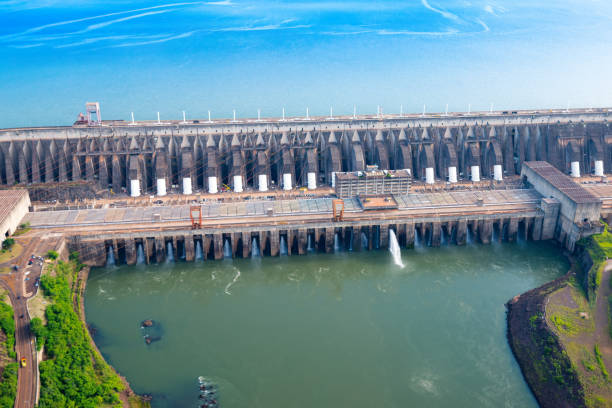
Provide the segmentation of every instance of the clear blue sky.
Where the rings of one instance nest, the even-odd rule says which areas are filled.
[[[307,1],[235,0],[202,2],[3,0],[0,4],[0,127],[70,124],[88,101],[101,101],[103,119],[128,118],[132,110],[139,119],[154,119],[158,110],[164,118],[179,118],[181,110],[187,110],[189,117],[205,117],[209,108],[215,117],[230,117],[235,108],[239,117],[256,116],[259,107],[264,115],[279,115],[284,106],[288,114],[303,115],[308,105],[312,114],[327,114],[331,105],[336,113],[351,113],[355,104],[359,112],[375,112],[378,104],[387,112],[418,111],[427,103],[428,111],[442,111],[448,102],[450,110],[487,109],[492,102],[498,108],[564,107],[612,106],[612,2],[608,0],[512,1],[488,0],[336,1]]]

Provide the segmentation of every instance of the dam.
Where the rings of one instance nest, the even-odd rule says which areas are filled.
[[[154,122],[101,121],[82,114],[73,126],[0,130],[0,181],[6,185],[57,191],[83,185],[97,191],[92,198],[75,197],[52,204],[39,202],[25,218],[34,228],[63,234],[71,250],[77,250],[89,265],[104,265],[111,254],[116,263],[134,264],[139,257],[148,263],[174,259],[217,259],[258,255],[305,254],[310,251],[332,252],[340,248],[354,251],[388,247],[390,230],[403,248],[423,243],[434,247],[447,240],[462,246],[469,239],[487,244],[493,240],[515,241],[518,235],[531,240],[555,239],[571,251],[578,239],[600,231],[599,218],[612,214],[612,192],[605,175],[612,170],[612,133],[608,121],[609,109],[499,112],[419,116],[405,115],[282,119]],[[368,192],[375,178],[381,187]]]

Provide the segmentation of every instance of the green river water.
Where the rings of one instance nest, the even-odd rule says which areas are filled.
[[[97,268],[90,273],[85,299],[87,322],[96,328],[95,340],[106,360],[127,378],[135,392],[153,394],[153,407],[196,407],[198,400],[197,376],[207,376],[219,385],[219,407],[305,408],[322,407],[537,407],[506,341],[505,302],[514,296],[563,275],[569,266],[559,250],[550,243],[525,242],[517,244],[450,246],[436,249],[402,250],[403,269],[395,265],[388,250],[300,256]],[[146,346],[140,321],[150,318],[159,324],[152,333],[162,339]]]

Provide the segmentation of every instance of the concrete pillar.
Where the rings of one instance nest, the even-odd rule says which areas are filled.
[[[303,255],[307,253],[308,240],[307,231],[306,229],[300,229],[297,231],[298,237],[298,253],[299,255]]]
[[[308,172],[307,175],[307,183],[308,189],[312,190],[317,188],[316,173],[312,172]]]
[[[426,183],[429,184],[434,184],[435,181],[434,170],[432,167],[428,167],[425,169],[425,173]]]
[[[352,229],[352,250],[355,251],[361,251],[362,247],[361,236],[361,228],[354,226]]]
[[[286,238],[287,250],[288,255],[292,255],[292,248],[293,244],[294,234],[293,230],[288,230],[286,234]]]
[[[516,241],[517,237],[518,229],[518,218],[510,218],[508,224],[507,228],[508,242],[512,242]]]
[[[464,245],[466,244],[467,234],[467,220],[463,219],[457,222],[456,227],[455,239],[457,245]]]
[[[154,262],[155,253],[154,250],[154,238],[145,238],[143,241],[143,248],[145,253],[146,263],[149,264],[153,262]]]
[[[479,166],[471,166],[471,180],[475,182],[481,181],[480,180],[480,170]]]
[[[165,178],[159,178],[156,180],[157,188],[157,195],[160,196],[164,196],[167,194],[166,187],[166,182]]]
[[[192,181],[190,177],[185,177],[182,179],[183,189],[183,194],[192,194]]]
[[[543,198],[540,203],[540,207],[544,213],[544,217],[542,223],[542,227],[540,239],[545,240],[553,239],[557,225],[558,216],[560,208],[560,203],[557,199],[551,198]]]
[[[572,161],[571,164],[571,177],[577,178],[580,177],[580,166],[578,161]]]
[[[242,232],[242,257],[245,258],[249,258],[251,254],[251,243],[252,241],[250,232]]]
[[[132,265],[136,264],[137,260],[137,254],[136,245],[134,239],[126,239],[125,242],[125,248],[126,264],[128,265]]]
[[[130,180],[130,196],[133,197],[138,197],[141,195],[140,188],[140,180],[136,179],[132,180]]]
[[[242,176],[240,175],[237,175],[233,176],[234,187],[234,191],[237,192],[242,192],[243,190],[243,183]]]
[[[396,229],[396,234],[400,247],[405,246],[406,244],[406,224],[397,224]]]
[[[604,164],[602,160],[596,160],[594,163],[595,176],[604,176]]]
[[[271,256],[279,256],[280,248],[280,238],[279,231],[277,230],[273,230],[269,232],[270,240],[270,252]]]
[[[203,258],[204,260],[208,259],[210,251],[211,246],[213,242],[213,240],[212,236],[208,235],[203,235],[202,238],[203,254]]]
[[[375,235],[374,226],[372,225],[369,226],[365,228],[367,228],[365,232],[368,239],[368,250],[372,250],[374,247],[374,239]]]
[[[503,177],[502,165],[494,165],[493,169],[494,175],[494,180],[498,181],[502,181]]]
[[[413,223],[408,223],[410,224],[406,224],[406,247],[411,248],[415,247],[414,246],[415,231],[415,227]]]
[[[194,237],[191,235],[185,235],[184,237],[185,259],[187,261],[194,261],[195,259],[195,246]]]
[[[532,229],[530,238],[535,241],[540,240],[541,240],[542,232],[542,227],[544,219],[543,217],[538,217],[533,220],[533,227]]]
[[[259,247],[261,256],[263,257],[266,250],[267,243],[268,233],[267,231],[261,231],[258,233],[259,241]]]
[[[230,237],[231,241],[230,245],[232,250],[232,258],[237,258],[239,254],[237,253],[238,251],[238,243],[239,241],[242,237],[242,233],[232,233]]]
[[[493,226],[493,225],[491,220],[480,220],[478,223],[478,232],[479,238],[481,243],[486,244],[492,243],[491,242]]]
[[[387,224],[383,224],[385,225],[380,225],[379,229],[380,235],[379,242],[380,248],[388,248],[389,236],[389,225]]]
[[[328,253],[332,253],[334,250],[334,236],[335,232],[334,228],[326,228],[325,231],[325,252]]]
[[[208,177],[208,192],[211,194],[216,194],[218,191],[217,177],[216,177],[210,176],[212,177]]]
[[[449,173],[448,181],[451,183],[456,183],[457,181],[457,170],[455,166],[452,166],[448,168],[448,175]]]
[[[267,175],[263,174],[259,174],[261,175],[258,175],[258,185],[259,191],[268,191],[268,184]]]
[[[165,261],[166,246],[165,243],[164,239],[160,237],[156,237],[155,240],[155,258],[157,263],[161,263]]]
[[[291,175],[290,173],[286,173],[284,174],[283,175],[283,189],[286,190],[291,190],[292,188],[292,180]]]
[[[434,247],[439,247],[441,243],[441,226],[440,222],[433,222],[431,225],[432,230],[431,234],[431,246]]]
[[[335,187],[335,172],[331,172],[331,186],[334,187]]]
[[[222,234],[218,233],[214,233],[216,234],[213,234],[213,243],[214,259],[217,260],[223,259],[223,238]]]

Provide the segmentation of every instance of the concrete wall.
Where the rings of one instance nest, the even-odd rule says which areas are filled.
[[[3,242],[7,235],[13,234],[20,224],[21,221],[28,212],[30,204],[29,194],[25,194],[17,203],[13,208],[8,215],[0,224],[0,243]]]
[[[542,209],[529,212],[465,217],[445,217],[435,218],[326,223],[307,225],[286,225],[245,228],[241,231],[213,229],[111,234],[94,237],[88,236],[73,236],[68,239],[69,249],[80,252],[82,261],[93,266],[102,266],[106,264],[108,252],[113,251],[117,263],[133,264],[137,262],[137,251],[140,246],[144,254],[142,261],[146,263],[164,262],[168,254],[168,245],[170,241],[174,260],[184,259],[191,262],[196,257],[195,248],[202,248],[202,260],[224,258],[224,247],[231,248],[231,257],[248,258],[253,254],[253,239],[257,244],[261,256],[280,256],[282,243],[286,244],[287,255],[304,255],[310,251],[335,252],[334,243],[337,238],[341,251],[359,251],[389,247],[389,230],[394,231],[401,247],[408,248],[418,245],[437,247],[443,244],[463,245],[473,242],[490,243],[494,241],[514,241],[518,239],[542,239],[542,227],[546,217]]]
[[[259,174],[269,175],[268,185],[282,186],[284,174],[291,174],[293,187],[307,186],[306,169],[315,173],[318,184],[331,184],[331,172],[361,170],[364,165],[376,164],[385,169],[409,168],[414,177],[424,178],[426,169],[433,169],[436,180],[446,180],[449,167],[455,167],[460,179],[468,179],[473,166],[479,166],[482,178],[491,178],[493,166],[502,165],[504,175],[518,174],[523,160],[547,160],[562,171],[567,173],[572,158],[563,152],[568,149],[578,154],[582,173],[589,173],[597,160],[603,159],[605,171],[612,171],[611,155],[601,153],[612,151],[607,143],[612,132],[607,122],[608,112],[569,112],[507,115],[465,115],[458,117],[365,118],[333,120],[296,120],[206,124],[138,125],[119,124],[96,127],[67,127],[0,130],[0,184],[33,183],[79,180],[88,180],[113,189],[130,191],[131,181],[138,179],[142,193],[156,193],[158,179],[166,179],[168,190],[173,185],[181,185],[183,176],[190,176],[194,190],[207,190],[210,176],[214,174],[218,182],[232,186],[234,174],[244,175],[244,188],[256,188]],[[261,154],[268,159],[261,165],[252,165]],[[568,144],[570,139],[581,143]]]

